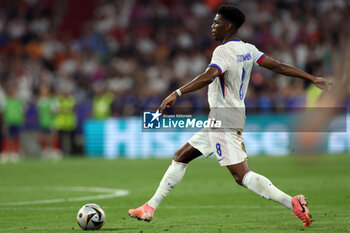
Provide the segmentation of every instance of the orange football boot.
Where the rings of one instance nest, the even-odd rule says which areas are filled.
[[[292,197],[292,203],[293,211],[294,215],[300,219],[304,224],[303,226],[306,227],[310,227],[312,220],[313,222],[312,217],[308,210],[307,205],[306,198],[303,196],[305,195],[299,195]]]
[[[138,208],[134,209],[130,209],[128,212],[130,217],[136,218],[139,220],[141,220],[149,222],[151,221],[154,215],[155,209],[148,205],[148,203],[147,203],[142,206]]]

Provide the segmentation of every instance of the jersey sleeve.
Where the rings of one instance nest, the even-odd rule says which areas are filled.
[[[250,52],[252,56],[254,63],[255,66],[258,66],[266,56],[266,54],[258,50],[254,45],[250,44],[249,43],[250,47],[249,45]]]
[[[208,67],[214,67],[218,69],[220,73],[220,75],[227,71],[229,67],[230,61],[229,57],[230,57],[228,52],[225,48],[223,45],[219,46],[214,50],[210,64],[209,63]]]

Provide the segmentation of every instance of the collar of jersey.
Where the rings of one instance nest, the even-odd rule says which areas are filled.
[[[237,42],[242,40],[239,39],[232,39],[232,40],[222,43],[225,44],[232,41],[236,41]]]

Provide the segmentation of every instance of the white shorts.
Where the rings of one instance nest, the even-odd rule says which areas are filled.
[[[212,131],[214,130],[208,131],[208,129],[202,129],[190,138],[187,142],[192,146],[201,152],[205,157],[209,157],[214,152],[221,166],[225,166],[237,164],[242,162],[247,159],[247,155],[244,144],[242,134],[240,131],[233,130],[228,132]]]

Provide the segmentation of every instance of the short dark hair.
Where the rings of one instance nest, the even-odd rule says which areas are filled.
[[[221,15],[223,18],[229,21],[238,29],[240,28],[245,21],[245,16],[243,12],[238,8],[233,6],[227,5],[222,5],[218,10],[217,14]]]

